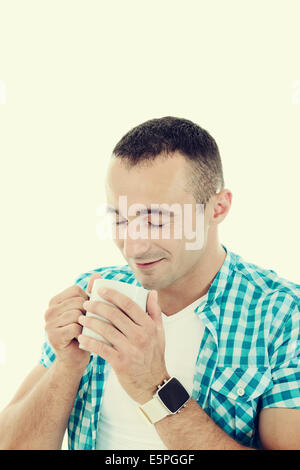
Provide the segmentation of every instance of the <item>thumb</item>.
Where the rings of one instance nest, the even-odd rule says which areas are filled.
[[[158,325],[160,325],[162,320],[162,314],[160,306],[158,302],[158,294],[156,290],[151,290],[149,294],[148,293],[147,304],[147,311],[152,320]]]
[[[93,292],[92,291],[92,289],[95,279],[103,278],[102,277],[100,274],[101,273],[95,273],[90,277],[86,290],[89,293]]]

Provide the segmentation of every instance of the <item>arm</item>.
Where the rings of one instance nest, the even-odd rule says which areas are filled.
[[[46,330],[53,352],[51,361],[47,361],[48,369],[39,363],[29,375],[15,396],[5,409],[0,413],[0,449],[60,449],[64,435],[83,372],[90,358],[90,354],[78,348],[78,344],[76,340],[82,329],[77,321],[80,314],[84,311],[82,304],[89,297],[79,286],[75,285],[67,289],[53,298],[49,303],[49,307],[45,314]],[[90,280],[87,288],[88,292],[92,287],[93,282],[96,277],[102,277],[96,273]]]
[[[260,439],[264,449],[287,450],[300,450],[300,409],[276,408],[268,408],[261,411],[259,419],[259,429]]]
[[[49,369],[45,369],[40,363],[27,378],[15,397],[5,409],[0,413],[0,449],[60,449],[71,410],[82,374],[82,370],[66,368],[59,360],[56,360]]]
[[[300,319],[299,302],[287,295],[278,292],[277,295],[282,304],[280,310],[276,313],[277,317],[281,315],[280,321],[273,322],[271,332],[271,339],[269,347],[270,355],[270,362],[272,369],[272,377],[273,385],[271,389],[266,391],[262,398],[262,409],[259,416],[259,424],[258,422],[260,440],[264,449],[289,450],[300,450]]]
[[[233,439],[214,423],[212,419],[202,410],[195,400],[190,399],[186,407],[176,414],[167,416],[155,424],[155,428],[168,449],[178,450],[183,449],[187,450],[191,449],[204,450],[255,450],[255,449],[241,445]],[[270,408],[262,410],[259,416],[259,433],[262,446],[266,450],[300,450],[300,409],[274,408]]]
[[[219,427],[202,409],[195,400],[191,398],[187,403],[186,407],[181,409],[179,413],[167,416],[154,425],[164,444],[171,450],[188,450],[192,449],[199,450],[255,450],[255,449],[241,445],[232,438]],[[152,397],[148,397],[149,401]]]

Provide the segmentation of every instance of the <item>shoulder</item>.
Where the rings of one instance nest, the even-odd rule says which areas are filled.
[[[224,301],[227,311],[232,303],[233,312],[239,311],[239,319],[244,319],[247,323],[251,322],[258,327],[264,323],[264,331],[274,331],[283,326],[284,323],[288,321],[293,324],[293,328],[299,327],[300,293],[300,285],[279,276],[274,270],[264,268],[256,264],[246,261],[240,256],[229,251],[231,273],[228,277]]]
[[[292,303],[299,308],[300,302],[300,285],[289,280],[279,276],[274,270],[264,268],[256,264],[245,261],[240,255],[233,254],[235,261],[233,268],[233,283],[237,284],[238,282],[244,285],[244,289],[251,291],[256,297],[268,303],[273,303],[275,307],[285,302],[288,303]]]

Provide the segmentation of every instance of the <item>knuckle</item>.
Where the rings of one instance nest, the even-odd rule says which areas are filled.
[[[74,309],[73,311],[72,309],[72,315],[76,320],[77,321],[82,314],[82,311],[78,309]]]
[[[114,366],[114,369],[117,374],[119,374],[123,372],[123,361],[122,354],[121,356],[118,352],[116,355]]]
[[[84,322],[84,326],[88,328],[92,329],[93,325],[92,321],[93,319],[93,318],[85,316]]]
[[[152,337],[156,335],[158,331],[157,325],[153,322],[152,321],[148,327],[147,325],[147,333]]]
[[[70,327],[63,328],[61,333],[62,335],[62,340],[63,342],[67,342],[76,337],[80,334],[81,330],[80,326],[74,323],[70,325],[68,326]]]
[[[107,334],[107,330],[105,322],[102,321],[95,318],[89,317],[87,317],[85,321],[85,326],[96,332],[103,334]]]
[[[107,352],[106,344],[104,343],[99,343],[99,345],[98,343],[96,347],[97,351],[97,354],[101,356],[106,354]]]
[[[111,320],[116,313],[118,313],[115,308],[116,307],[113,307],[104,303],[101,303],[101,306],[99,310],[99,313],[102,317],[111,321]]]
[[[76,307],[80,309],[82,308],[83,304],[85,301],[85,299],[81,296],[77,296],[72,299],[72,304],[76,309]]]
[[[83,292],[84,292],[82,288],[78,285],[77,284],[73,286],[73,292],[76,294],[78,294],[78,296],[82,296]]]
[[[82,330],[82,326],[76,323],[74,324],[74,328],[73,333],[75,338],[76,336],[76,338],[80,335]]]
[[[49,307],[46,311],[44,315],[45,322],[46,321],[48,321],[53,315],[54,309],[53,307]]]
[[[90,338],[87,338],[86,343],[87,341],[88,348],[91,348],[96,354],[101,355],[102,347],[102,343],[98,341],[94,341]]]
[[[65,312],[65,315],[69,317],[73,317],[74,315],[78,315],[80,314],[80,310],[74,307],[75,308],[71,308]]]
[[[78,309],[71,309],[65,313],[64,318],[66,321],[70,321],[72,320],[76,323],[81,313]]]
[[[63,342],[64,343],[68,341],[69,337],[69,331],[67,329],[63,328],[62,328],[60,333],[59,334],[59,338],[60,342]]]
[[[137,332],[135,335],[135,341],[137,345],[143,346],[147,344],[147,341],[148,339],[145,334],[141,332]]]
[[[57,296],[55,296],[51,298],[48,304],[48,307],[52,307],[53,305],[57,303]]]
[[[133,303],[131,299],[127,298],[128,299],[125,299],[123,304],[124,306],[125,311],[128,310],[128,311],[132,309]]]
[[[101,325],[102,323],[101,329],[104,335],[107,335],[111,333],[112,332],[112,328],[110,324],[106,322],[103,322],[102,320]]]
[[[137,348],[133,348],[130,356],[130,360],[133,361],[131,360],[135,361],[139,361],[141,352],[140,353],[140,349],[139,347]],[[129,361],[129,357],[126,361],[126,363],[127,365]]]

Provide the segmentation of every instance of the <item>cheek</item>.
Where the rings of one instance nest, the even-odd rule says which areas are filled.
[[[190,266],[194,265],[196,261],[203,251],[203,249],[197,249],[196,244],[185,238],[181,240],[174,240],[172,244],[172,254],[174,261],[174,265],[176,265],[177,269],[181,271],[185,269]],[[202,242],[201,245],[202,247]]]
[[[161,248],[162,252],[166,253],[165,257],[171,261],[173,265],[180,266],[181,261],[184,256],[184,240],[179,240],[181,239],[176,240],[172,239],[174,240],[164,240],[159,243],[159,247],[157,248]]]

